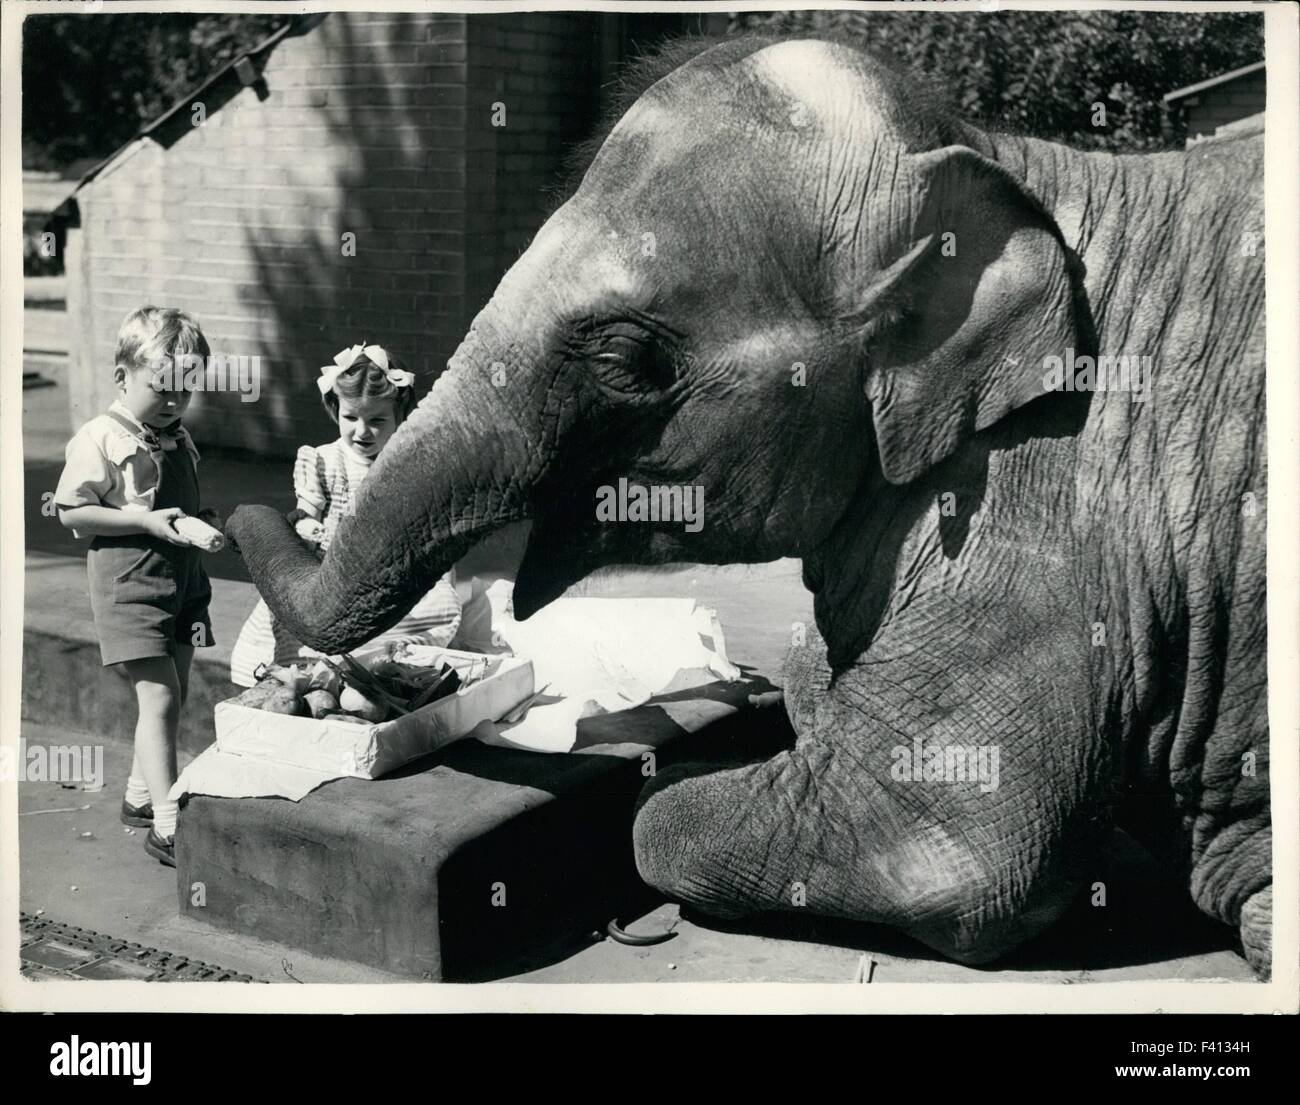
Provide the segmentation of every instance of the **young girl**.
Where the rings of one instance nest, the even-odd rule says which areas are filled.
[[[337,440],[317,447],[303,446],[298,451],[294,472],[296,532],[323,556],[333,540],[341,519],[352,512],[356,495],[372,464],[413,406],[413,374],[401,368],[396,359],[379,345],[356,345],[337,354],[332,365],[322,367],[318,383],[324,406],[341,431]],[[321,655],[295,640],[275,619],[261,599],[241,630],[232,654],[232,682],[249,687],[256,681],[255,670],[263,663],[290,664],[301,658]],[[447,573],[397,625],[366,645],[409,643],[446,645],[456,636],[462,617],[454,570]]]

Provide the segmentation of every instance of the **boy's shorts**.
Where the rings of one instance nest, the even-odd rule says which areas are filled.
[[[87,559],[91,604],[104,667],[136,659],[172,655],[176,644],[206,647],[214,644],[208,610],[212,588],[200,561],[199,550],[137,535],[118,537],[98,537],[92,542]]]

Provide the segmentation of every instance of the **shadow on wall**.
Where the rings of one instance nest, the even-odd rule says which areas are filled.
[[[403,15],[378,25],[362,14],[333,13],[311,34],[338,80],[297,89],[268,66],[272,110],[306,122],[303,130],[285,135],[291,154],[276,156],[304,209],[275,227],[264,217],[245,221],[244,234],[253,282],[241,292],[251,311],[270,312],[275,357],[286,362],[285,382],[267,390],[258,415],[281,436],[264,442],[266,452],[291,456],[295,445],[330,440],[337,432],[320,408],[314,378],[340,349],[361,341],[384,343],[416,373],[419,396],[432,386],[498,282],[543,222],[567,152],[595,124],[600,76],[593,49],[598,27],[596,17],[582,13],[523,13],[512,17]],[[507,126],[491,125],[492,105],[499,99],[510,105]]]
[[[453,136],[459,110],[443,102],[446,90],[423,84],[397,85],[392,74],[409,72],[415,67],[386,65],[392,44],[357,41],[357,26],[350,17],[336,12],[312,33],[324,39],[331,58],[347,58],[347,85],[283,90],[314,106],[314,129],[299,132],[311,138],[302,148],[304,172],[287,171],[287,183],[302,187],[302,214],[285,227],[246,226],[244,234],[257,279],[246,298],[272,307],[276,349],[292,376],[292,385],[268,388],[260,415],[276,427],[293,426],[301,440],[268,444],[268,450],[290,457],[298,445],[333,440],[338,431],[321,408],[314,378],[341,348],[363,341],[389,346],[416,374],[421,395],[440,371],[462,333],[456,230],[433,230],[434,224],[455,225],[446,209],[463,181],[463,165],[437,163],[457,157],[454,149],[441,154],[429,148],[429,136]],[[320,163],[320,150],[331,151],[334,165],[345,166],[327,186],[307,176]],[[407,16],[399,26],[422,38],[428,25],[420,17]],[[313,219],[310,204],[323,193],[329,204]],[[275,72],[267,75],[275,98]]]

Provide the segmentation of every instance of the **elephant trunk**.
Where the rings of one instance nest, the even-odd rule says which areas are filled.
[[[349,651],[394,625],[463,554],[491,530],[528,516],[528,493],[547,460],[537,443],[545,439],[527,420],[527,374],[516,374],[517,388],[502,387],[507,363],[490,358],[480,334],[482,315],[438,381],[381,453],[354,503],[354,514],[341,522],[324,560],[319,562],[277,511],[265,506],[242,506],[229,518],[227,533],[239,547],[255,584],[277,619],[303,643],[328,655]],[[520,402],[509,405],[503,397],[514,390]]]

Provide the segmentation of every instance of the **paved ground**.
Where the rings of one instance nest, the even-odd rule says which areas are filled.
[[[1102,911],[1082,903],[1052,933],[994,971],[974,971],[937,960],[923,948],[884,930],[793,916],[732,929],[681,913],[666,903],[624,923],[636,932],[674,931],[671,941],[638,949],[582,934],[529,963],[512,962],[506,948],[494,978],[524,981],[852,981],[866,952],[874,981],[1051,981],[1250,978],[1225,931],[1202,921],[1141,850],[1117,837],[1115,869],[1108,880],[1108,907]],[[403,981],[368,968],[230,935],[178,916],[174,873],[143,854],[141,831],[129,834],[116,819],[129,762],[129,747],[108,741],[104,746],[106,786],[98,793],[66,789],[55,783],[31,782],[20,785],[21,904],[24,912],[159,948],[275,982]],[[24,391],[29,612],[53,620],[84,602],[80,558],[85,552],[57,522],[40,514],[41,491],[54,489],[68,432],[61,347],[62,311],[28,311],[28,348],[52,351],[27,358],[53,386]],[[581,588],[600,594],[693,594],[723,610],[732,658],[776,676],[791,622],[808,616],[809,600],[792,561],[772,565],[605,577]],[[223,513],[239,501],[282,502],[285,473],[249,458],[206,451],[202,477],[209,499]],[[224,554],[211,560],[209,571],[218,581],[217,618],[235,629],[254,600],[238,558]],[[81,734],[24,722],[28,742],[50,744],[85,743]]]
[[[927,950],[884,929],[793,916],[732,928],[697,917],[682,918],[677,906],[665,903],[623,923],[638,934],[674,931],[671,941],[651,947],[629,947],[582,933],[526,963],[514,962],[504,948],[499,969],[485,979],[545,982],[578,981],[852,981],[864,952],[874,963],[872,980],[897,982],[1032,981],[1068,982],[1149,979],[1250,979],[1244,960],[1228,948],[1227,933],[1200,919],[1144,853],[1119,836],[1114,870],[1107,879],[1108,905],[1103,911],[1082,903],[1052,933],[995,970],[973,970],[936,959]],[[264,981],[396,982],[405,980],[360,965],[306,955],[294,949],[228,934],[178,915],[174,873],[143,853],[143,830],[128,831],[117,821],[121,787],[129,762],[129,748],[112,742],[104,745],[106,787],[96,792],[68,789],[58,783],[30,782],[20,785],[21,908],[27,912],[240,971]],[[24,734],[30,745],[84,743],[85,736],[24,722]]]
[[[850,982],[864,953],[873,961],[873,981],[908,982],[1025,981],[1066,982],[1150,979],[1250,979],[1244,960],[1229,948],[1226,932],[1200,919],[1144,853],[1120,837],[1114,872],[1107,878],[1108,906],[1102,911],[1083,902],[1052,933],[995,970],[973,970],[936,959],[926,949],[883,929],[792,916],[734,928],[696,917],[682,918],[677,906],[664,903],[638,917],[622,919],[625,927],[641,935],[672,930],[674,938],[653,947],[629,947],[583,933],[527,962],[514,962],[505,948],[498,969],[482,980],[553,982],[729,981]],[[109,742],[104,751],[107,786],[97,792],[67,789],[57,783],[31,782],[20,785],[21,909],[29,913],[130,940],[274,982],[393,982],[406,980],[356,964],[306,955],[297,950],[226,933],[178,915],[174,873],[143,853],[143,830],[128,831],[117,821],[121,787],[129,762],[129,748]],[[24,723],[28,743],[61,744],[85,742],[85,736]]]
[[[118,821],[122,790],[130,763],[130,747],[107,741],[103,746],[105,786],[98,793],[66,788],[59,783],[23,782],[19,789],[21,880],[20,899],[22,911],[239,970],[262,980],[354,982],[394,981],[392,976],[340,961],[321,961],[296,951],[221,932],[178,915],[176,873],[143,852],[144,829],[129,830]],[[22,733],[30,745],[84,744],[87,736],[25,722]]]

